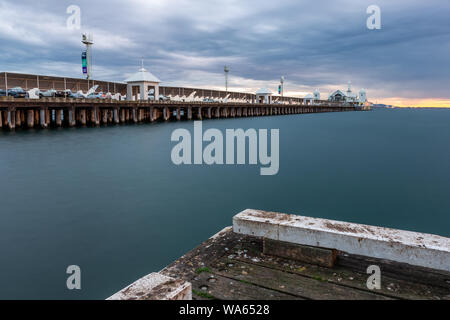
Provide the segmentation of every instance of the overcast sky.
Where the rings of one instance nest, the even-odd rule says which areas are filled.
[[[164,85],[176,85],[218,88],[224,88],[223,65],[230,65],[230,90],[254,92],[258,88],[264,86],[276,91],[280,76],[286,76],[286,94],[302,96],[318,87],[324,99],[334,89],[346,89],[346,82],[352,81],[355,91],[366,87],[370,101],[378,102],[402,100],[410,102],[429,99],[450,101],[450,0],[332,0],[328,1],[310,0],[249,1],[245,0],[145,0],[73,1],[55,0],[38,2],[34,0],[0,1],[0,71],[31,73],[77,77],[81,77],[81,32],[90,32],[94,34],[93,71],[95,79],[123,81],[130,74],[137,71],[143,57],[147,69],[160,78]],[[381,30],[370,30],[366,28],[367,7],[374,4],[381,8]],[[67,9],[71,4],[81,7],[81,30],[69,30],[66,25]]]

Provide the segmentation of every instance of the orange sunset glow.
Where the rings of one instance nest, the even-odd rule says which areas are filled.
[[[450,108],[450,99],[415,99],[393,98],[386,98],[384,99],[378,99],[378,103],[400,107],[405,107],[426,108]]]

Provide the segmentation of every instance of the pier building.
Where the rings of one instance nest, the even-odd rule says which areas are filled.
[[[270,104],[272,103],[272,95],[273,95],[272,91],[266,88],[260,88],[256,93],[256,99],[257,103]]]
[[[348,87],[346,92],[339,90],[334,91],[330,94],[328,99],[329,101],[338,102],[351,103],[358,104],[362,106],[367,104],[367,99],[366,90],[362,88],[359,92],[359,95],[356,94],[352,92],[351,86],[351,82],[348,82]]]
[[[138,72],[133,75],[124,81],[127,83],[127,100],[149,100],[149,89],[152,88],[153,92],[153,100],[159,100],[159,85],[161,81],[155,76],[144,68],[143,64]]]

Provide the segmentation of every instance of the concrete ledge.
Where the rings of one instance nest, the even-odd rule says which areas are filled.
[[[301,216],[247,209],[233,217],[233,231],[240,234],[249,235],[298,244],[338,250],[352,254],[389,260],[440,270],[450,271],[450,238],[429,234],[392,229],[324,219],[305,217]]]
[[[190,283],[182,280],[174,279],[159,273],[151,273],[123,289],[107,299],[108,300],[192,300],[192,287]]]

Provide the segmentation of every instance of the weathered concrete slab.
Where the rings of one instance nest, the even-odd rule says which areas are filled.
[[[159,273],[151,273],[123,289],[107,299],[108,300],[192,300],[192,287],[190,283],[179,279],[174,279]]]
[[[241,234],[268,238],[275,240],[316,247],[334,249],[352,254],[390,260],[439,270],[450,271],[450,239],[441,236],[366,225],[286,214],[248,209],[233,217],[233,232]]]

